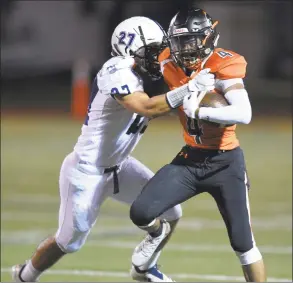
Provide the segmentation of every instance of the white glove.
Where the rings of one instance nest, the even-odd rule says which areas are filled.
[[[194,92],[190,95],[186,95],[184,98],[183,103],[183,107],[185,114],[189,117],[193,119],[196,119],[196,111],[199,107],[199,102],[197,94],[197,92]]]
[[[209,73],[210,72],[210,68],[208,68],[200,71],[193,79],[188,82],[189,88],[190,91],[194,91],[198,92],[203,91],[210,91],[214,89],[215,87],[215,79],[213,74]]]
[[[192,79],[186,84],[182,86],[170,91],[166,93],[166,98],[170,107],[174,109],[175,108],[181,105],[183,101],[183,98],[187,95],[189,95],[194,92],[200,97],[198,97],[199,103],[207,91],[210,91],[214,89],[215,82],[214,75],[209,73],[210,69],[209,68],[201,71]]]

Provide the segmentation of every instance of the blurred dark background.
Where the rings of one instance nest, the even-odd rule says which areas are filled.
[[[111,35],[116,25],[123,20],[132,16],[146,16],[158,21],[167,30],[171,18],[181,6],[192,2],[199,7],[205,9],[212,17],[220,22],[218,28],[221,34],[219,47],[227,48],[244,55],[249,64],[245,81],[253,106],[255,114],[264,114],[289,115],[291,109],[292,51],[292,6],[291,1],[284,2],[280,1],[269,2],[253,1],[248,2],[234,1],[186,1],[182,0],[142,1],[95,1],[91,0],[75,1],[21,1],[1,0],[1,100],[2,110],[21,108],[50,108],[67,112],[70,108],[72,73],[74,65],[82,59],[89,63],[91,79],[101,66],[110,56],[110,43]],[[164,90],[166,85],[161,81],[151,85],[147,80],[146,88],[154,94]]]

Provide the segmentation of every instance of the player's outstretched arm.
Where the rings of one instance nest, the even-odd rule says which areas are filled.
[[[117,101],[127,109],[131,111],[132,112],[137,113],[145,117],[153,118],[167,114],[168,112],[172,110],[171,106],[168,103],[166,99],[166,95],[164,94],[150,98],[145,92],[135,92],[131,94],[123,97],[116,97]]]
[[[138,91],[125,96],[115,96],[118,102],[122,105],[127,109],[131,111],[139,114],[146,117],[153,118],[164,115],[176,108],[182,105],[184,97],[193,93],[197,93],[204,90],[205,91],[214,89],[215,80],[213,75],[209,73],[210,69],[205,69],[200,72],[195,78],[191,80],[186,84],[182,86],[170,91],[165,94],[159,95],[151,98],[144,92]]]

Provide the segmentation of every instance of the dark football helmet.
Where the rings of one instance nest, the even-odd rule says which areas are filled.
[[[218,24],[218,21],[213,21],[212,19],[204,10],[196,8],[188,8],[188,9],[179,11],[173,18],[171,21],[168,32],[168,37],[171,53],[176,62],[183,67],[190,69],[197,69],[203,60],[209,56],[216,46],[219,38],[219,34],[214,27]]]
[[[161,52],[167,47],[167,42],[165,41],[164,40],[162,44],[150,44],[142,47],[136,52],[129,53],[134,56],[136,62],[139,66],[142,71],[146,73],[150,76],[152,80],[159,80],[162,76],[161,70],[160,69],[160,65],[158,61],[158,57]]]

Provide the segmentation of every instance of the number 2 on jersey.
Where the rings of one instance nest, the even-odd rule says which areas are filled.
[[[115,94],[129,94],[131,93],[129,88],[128,85],[123,85],[122,87],[121,85],[122,92],[118,90],[119,89],[115,87],[111,89],[111,93],[112,95]],[[125,91],[126,89],[126,93]]]
[[[186,115],[187,121],[187,130],[190,136],[194,136],[194,139],[197,144],[201,144],[202,143],[201,138],[201,136],[203,133],[202,127],[199,126],[198,121],[197,119],[193,119],[187,116]]]

